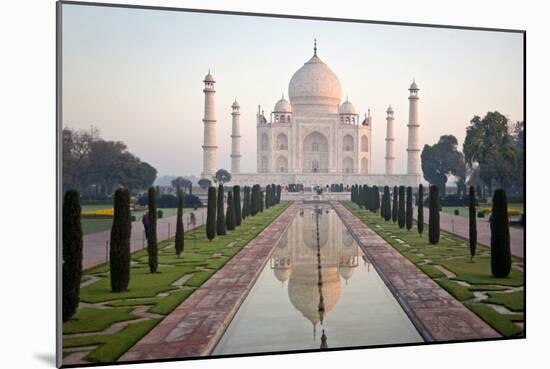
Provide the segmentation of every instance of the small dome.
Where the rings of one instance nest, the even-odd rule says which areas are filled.
[[[414,79],[411,85],[410,84],[409,90],[419,90],[419,89]]]
[[[346,101],[340,106],[339,111],[340,114],[356,114],[356,110],[354,106],[351,102],[350,103],[346,97]]]
[[[277,279],[282,282],[283,282],[289,279],[292,273],[292,269],[288,268],[276,268],[278,269],[274,269],[274,274]]]
[[[283,96],[276,104],[274,108],[274,113],[290,113],[292,112],[292,108],[289,102]]]
[[[232,108],[238,108],[240,107],[236,99],[235,100],[232,105]]]
[[[210,70],[206,76],[205,75],[204,82],[215,82],[214,78],[210,72]]]
[[[351,278],[356,268],[356,266],[341,266],[339,269],[339,273],[341,277],[347,281],[348,280]]]
[[[394,113],[394,111],[391,106],[390,104],[389,106],[386,112],[387,112],[388,116],[389,115]]]

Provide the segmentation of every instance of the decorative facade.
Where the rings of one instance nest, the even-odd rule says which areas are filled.
[[[365,183],[381,185],[418,185],[421,176],[420,161],[418,109],[418,89],[415,82],[411,85],[409,98],[410,106],[409,113],[408,169],[406,174],[393,174],[394,161],[393,110],[390,105],[387,111],[385,174],[373,174],[371,170],[372,154],[372,119],[369,108],[362,118],[347,97],[342,103],[342,89],[338,76],[318,57],[316,43],[313,56],[295,72],[289,83],[288,100],[283,95],[267,117],[260,105],[256,115],[257,173],[240,173],[240,116],[238,102],[232,104],[232,142],[231,161],[232,183],[244,185],[278,183],[283,184],[298,183],[306,185],[323,185],[335,183],[354,184]],[[205,153],[203,177],[210,178],[216,170],[211,166],[215,157],[215,121],[213,109],[213,77],[210,88],[205,88],[205,142],[203,146]]]

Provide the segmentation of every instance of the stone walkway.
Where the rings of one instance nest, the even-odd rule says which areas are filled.
[[[482,339],[501,337],[500,335],[473,313],[433,281],[342,205],[337,202],[331,203],[344,223],[353,235],[362,249],[368,256],[380,275],[411,319],[414,324],[426,341],[448,341]]]
[[[83,236],[83,267],[85,270],[104,263],[108,260],[108,248],[107,244],[110,240],[110,230]],[[158,219],[157,224],[157,234],[158,242],[165,240],[175,235],[176,225],[176,216]],[[131,253],[146,247],[146,241],[144,233],[144,229],[141,221],[132,222],[132,228],[130,244]],[[204,224],[206,217],[206,208],[202,208],[195,211],[196,223],[196,227]],[[193,228],[188,223],[189,213],[183,213],[183,220],[185,231]]]
[[[189,297],[125,354],[118,360],[122,362],[141,360],[148,360],[204,356],[210,354],[219,340],[243,301],[246,297],[266,263],[272,251],[294,218],[300,206],[297,202],[289,207],[261,233],[249,243],[222,268]]]
[[[449,214],[445,212],[440,212],[440,221],[441,229],[453,233],[466,239],[469,239],[469,219],[462,216]],[[520,258],[524,259],[524,229],[520,228],[510,227],[510,241],[511,251],[513,255]],[[486,246],[490,247],[490,240],[491,236],[490,227],[488,220],[484,218],[477,218],[477,238],[478,242]],[[424,220],[427,224],[429,217],[429,208],[424,207]],[[413,212],[415,220],[417,217],[417,208],[415,208]]]

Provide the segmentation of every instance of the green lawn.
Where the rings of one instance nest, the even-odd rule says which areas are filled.
[[[112,219],[100,219],[82,218],[82,226],[83,234],[87,235],[108,230],[110,230],[112,225]],[[112,208],[112,206],[106,205],[83,205],[82,208],[82,212],[87,211],[93,211],[103,209],[107,209]],[[177,212],[177,208],[160,208],[163,212],[163,217],[168,217],[175,216]],[[132,215],[135,215],[137,221],[140,221],[142,217],[146,210],[141,210],[132,212]],[[184,213],[193,211],[193,208],[184,208]]]
[[[454,215],[454,211],[457,210],[459,211],[459,215],[468,218],[469,216],[469,210],[467,206],[443,206],[442,209],[443,212]],[[522,213],[524,213],[524,204],[522,203],[508,203],[508,208],[512,209],[516,209]],[[476,206],[476,215],[477,217],[477,212],[482,208],[478,206],[477,208]]]
[[[382,237],[397,250],[406,257],[443,288],[504,336],[509,337],[523,336],[523,327],[519,323],[523,323],[524,304],[523,295],[524,273],[513,268],[508,278],[495,278],[491,275],[490,258],[490,250],[486,247],[478,244],[476,257],[470,262],[468,241],[451,233],[441,232],[440,242],[436,245],[430,245],[427,236],[428,228],[425,224],[423,236],[419,235],[415,226],[409,232],[405,228],[401,229],[394,223],[384,221],[378,214],[374,214],[350,202],[342,203],[355,215]],[[449,278],[435,266],[443,267],[457,276]],[[503,312],[497,311],[491,304],[504,306],[509,311]],[[484,294],[483,298],[479,301],[474,298],[474,292]],[[515,265],[523,266],[522,260],[514,257],[513,261]],[[397,239],[404,241],[409,247],[402,245]]]
[[[181,257],[176,256],[172,239],[159,244],[159,264],[158,273],[150,274],[148,267],[146,250],[141,250],[133,254],[129,289],[124,292],[114,293],[110,291],[108,265],[101,265],[84,273],[83,280],[91,275],[100,279],[80,290],[80,300],[91,305],[79,308],[73,319],[63,325],[64,338],[63,342],[64,348],[84,346],[98,346],[83,358],[89,362],[102,363],[115,361],[140,339],[150,331],[161,319],[151,318],[137,322],[131,321],[140,317],[133,314],[135,308],[141,306],[146,307],[147,311],[162,316],[167,315],[189,296],[268,225],[287,208],[288,204],[280,204],[245,220],[241,226],[223,236],[216,237],[212,242],[206,239],[204,225],[186,233],[184,252]],[[104,330],[116,322],[129,321],[127,326],[116,332],[106,335]],[[173,284],[188,274],[190,278],[180,286]],[[88,333],[78,337],[79,333]]]

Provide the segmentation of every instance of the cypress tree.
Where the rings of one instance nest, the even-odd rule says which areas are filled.
[[[235,223],[236,227],[241,225],[242,217],[241,209],[240,192],[240,186],[236,185],[233,188],[233,196],[235,215]]]
[[[216,204],[217,206],[216,188],[212,186],[208,190],[207,211],[206,234],[208,239],[211,241],[216,237]]]
[[[438,187],[434,185],[430,186],[429,201],[430,206],[429,209],[429,240],[430,244],[436,244],[439,242],[440,232],[440,213],[439,215],[440,208],[440,204]]]
[[[230,190],[228,193],[227,199],[226,222],[226,226],[227,230],[234,230],[235,228],[235,210],[234,203],[233,194]]]
[[[281,185],[277,185],[276,189],[277,193],[277,199],[276,203],[279,204],[281,201],[281,195],[282,189]]]
[[[250,187],[246,185],[244,195],[245,196],[245,200],[244,205],[243,212],[246,213],[246,217],[249,217],[250,215]]]
[[[398,198],[399,196],[398,203],[398,224],[399,228],[404,228],[405,226],[405,187],[403,186],[399,186],[399,193]]]
[[[475,255],[477,243],[477,230],[476,213],[476,209],[475,190],[473,186],[470,186],[469,191],[469,244],[471,261]]]
[[[266,185],[265,192],[265,208],[268,209],[269,209],[270,205],[270,193],[271,185]]]
[[[262,190],[260,193],[260,212],[264,213],[263,212],[264,208],[264,193]]]
[[[130,197],[128,189],[120,188],[115,191],[114,198],[114,215],[110,238],[110,282],[112,292],[119,292],[127,290],[130,278],[130,246],[131,226]]]
[[[250,202],[250,214],[251,216],[255,216],[259,211],[259,185],[253,185],[252,190],[252,192]]]
[[[183,209],[184,195],[182,190],[178,190],[178,201],[177,216],[176,223],[175,246],[175,250],[177,257],[183,252],[184,246],[184,236],[183,213]]]
[[[382,194],[380,210],[380,215],[383,220],[385,217],[384,213],[385,211],[385,207],[386,195],[384,191]]]
[[[411,230],[413,223],[413,210],[412,193],[412,189],[409,185],[407,188],[406,197],[406,226],[407,230]]]
[[[243,199],[241,215],[243,221],[245,220],[248,215],[246,211],[247,204],[247,186],[244,186],[243,189]]]
[[[155,187],[151,186],[148,190],[148,206],[149,228],[147,243],[148,262],[150,271],[152,273],[156,273],[158,266],[157,229],[157,219],[156,198],[156,194]]]
[[[376,212],[380,209],[380,196],[378,187],[375,184],[372,189],[373,195],[373,211]]]
[[[370,189],[368,185],[363,185],[363,204],[362,204],[365,209],[370,210],[370,205],[369,201]]]
[[[391,204],[390,191],[389,186],[385,186],[384,189],[385,202],[384,205],[385,209],[384,210],[384,217],[385,221],[389,221],[390,220],[392,215],[391,212]]]
[[[491,237],[491,268],[493,276],[497,278],[504,278],[508,276],[511,270],[511,260],[510,238],[508,216],[508,209],[506,193],[503,189],[498,189],[494,192],[492,210],[490,221]]]
[[[418,233],[422,236],[424,225],[424,209],[423,211],[424,203],[424,196],[423,185],[421,184],[419,185],[418,198],[418,204],[417,223],[417,227]]]
[[[224,204],[224,188],[222,184],[221,183],[218,187],[217,200],[217,205],[216,228],[216,232],[218,236],[225,235],[226,233],[225,223]]]
[[[62,217],[62,252],[63,256],[62,275],[62,318],[64,322],[69,320],[75,313],[79,303],[79,297],[82,269],[82,256],[83,250],[81,219],[81,208],[79,198],[79,192],[75,190],[70,190],[65,193],[63,204]]]
[[[393,223],[396,223],[398,218],[398,187],[394,185],[393,192],[392,211],[392,219]]]

